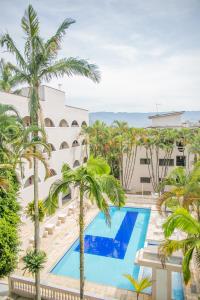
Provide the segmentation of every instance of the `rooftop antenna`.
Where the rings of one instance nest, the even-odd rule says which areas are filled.
[[[158,114],[158,107],[162,104],[159,103],[154,104],[156,105],[156,111]]]

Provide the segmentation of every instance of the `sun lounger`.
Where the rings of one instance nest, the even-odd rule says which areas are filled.
[[[67,215],[66,213],[60,213],[58,216],[58,220],[62,221],[61,222],[61,223],[65,223],[65,222]]]
[[[45,230],[48,231],[48,234],[53,234],[55,228],[55,224],[49,224],[45,225]]]

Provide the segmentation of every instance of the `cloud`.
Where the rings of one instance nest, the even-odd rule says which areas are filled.
[[[70,27],[64,40],[60,57],[71,56],[86,58],[99,65],[102,75],[102,82],[97,85],[84,78],[65,78],[51,81],[51,85],[57,87],[58,83],[62,83],[63,88],[66,92],[66,101],[71,105],[86,107],[93,111],[103,110],[112,111],[154,111],[156,103],[160,103],[160,110],[200,110],[199,100],[200,90],[200,33],[198,29],[200,24],[199,14],[200,6],[199,0],[143,0],[84,0],[73,0],[43,1],[33,0],[32,3],[39,13],[42,35],[46,37],[52,34],[65,17],[73,17],[78,22]],[[14,36],[21,48],[23,44],[23,35],[19,26],[21,17],[29,1],[23,0],[19,2],[12,0],[0,0],[2,9],[0,24],[1,31],[8,30]],[[4,53],[0,54],[5,57],[9,57]]]

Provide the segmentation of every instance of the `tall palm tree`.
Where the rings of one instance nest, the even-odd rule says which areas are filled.
[[[84,201],[87,199],[96,204],[99,209],[104,212],[107,220],[109,223],[109,212],[108,199],[115,205],[119,207],[123,206],[125,198],[124,196],[124,192],[118,180],[117,180],[112,176],[110,174],[110,169],[108,164],[101,158],[93,158],[91,157],[85,166],[82,166],[74,170],[72,170],[66,165],[63,166],[63,175],[62,179],[57,181],[51,186],[49,196],[45,204],[47,209],[50,214],[54,213],[56,208],[58,207],[58,199],[59,193],[68,189],[70,185],[77,186],[79,187],[80,204],[79,219],[79,228],[80,250],[80,299],[84,299]]]
[[[129,274],[125,274],[124,277],[128,279],[132,285],[137,295],[137,300],[139,299],[139,295],[142,294],[140,293],[149,287],[153,286],[152,285],[152,281],[151,278],[147,277],[141,278],[140,280],[136,280]]]
[[[12,90],[17,86],[18,82],[18,79],[14,74],[10,67],[10,64],[5,62],[6,61],[2,58],[0,61],[0,91],[8,92],[12,92],[16,94],[17,94],[21,91],[19,89],[15,90]]]
[[[160,254],[162,259],[171,256],[175,252],[182,249],[183,255],[183,259],[182,264],[183,274],[184,280],[187,285],[191,277],[190,264],[192,257],[196,259],[197,266],[200,270],[200,222],[195,219],[186,209],[182,208],[178,208],[172,215],[168,217],[166,221],[163,225],[164,233],[166,239],[161,245],[159,249]],[[183,239],[179,240],[169,240],[170,237],[176,229],[182,231],[187,236]]]
[[[54,77],[66,76],[80,75],[89,78],[95,82],[99,82],[100,76],[97,66],[90,64],[85,60],[71,57],[69,58],[57,59],[58,53],[61,47],[61,43],[66,31],[75,21],[71,19],[65,19],[61,25],[58,28],[54,35],[45,41],[41,38],[40,33],[39,20],[36,12],[30,4],[23,15],[21,22],[21,26],[25,36],[24,53],[21,53],[18,49],[14,41],[8,33],[1,36],[0,41],[1,46],[3,46],[16,57],[17,65],[11,64],[10,62],[10,68],[14,71],[19,83],[26,83],[29,87],[29,111],[32,125],[37,126],[41,120],[41,108],[39,98],[39,88],[42,82],[49,82]],[[36,253],[40,250],[39,237],[39,223],[38,200],[38,159],[34,157],[34,186],[35,220],[35,251]],[[36,299],[41,300],[40,289],[40,273],[38,273],[36,277]],[[39,139],[36,131],[34,135],[35,140]]]

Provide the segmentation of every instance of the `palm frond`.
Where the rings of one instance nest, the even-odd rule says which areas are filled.
[[[192,249],[188,249],[188,252],[187,250],[185,254],[184,252],[183,262],[182,260],[183,276],[185,284],[189,284],[188,283],[191,277],[190,266],[190,264],[194,250],[194,248],[190,248]]]
[[[108,197],[111,202],[115,205],[119,207],[120,207],[124,206],[125,202],[125,193],[120,183],[114,176],[108,175],[103,175],[98,178],[101,185],[102,190]]]
[[[22,68],[24,70],[28,69],[25,61],[23,57],[18,49],[15,44],[13,40],[10,36],[9,34],[5,34],[0,37],[0,44],[3,48],[5,46],[8,52],[9,52],[15,55],[16,59],[18,63]]]
[[[124,274],[123,276],[128,279],[134,288],[136,292],[137,293],[139,294],[147,288],[152,286],[152,281],[151,277],[146,277],[139,279],[141,280],[136,280],[129,274]]]
[[[74,75],[78,75],[83,76],[89,78],[95,82],[98,83],[100,80],[100,73],[97,66],[93,64],[89,64],[86,60],[82,59],[74,58],[71,57],[67,59],[62,59],[56,62],[52,65],[48,67],[44,67],[46,68],[41,72],[40,77],[41,80],[44,79],[48,82],[49,81],[54,77],[58,78],[64,76],[65,74],[70,77]]]
[[[103,158],[99,157],[94,158],[94,157],[91,156],[88,160],[87,163],[87,170],[93,174],[100,175],[106,174],[110,174],[110,168],[108,164]]]
[[[183,231],[187,233],[188,234],[200,234],[200,226],[199,222],[194,219],[186,209],[182,208],[178,208],[172,215],[168,217],[166,221],[163,225],[164,233],[165,237],[167,237],[171,236],[175,229],[178,229]]]
[[[57,54],[57,52],[60,48],[62,39],[66,32],[66,28],[67,30],[71,24],[75,23],[75,20],[68,18],[66,18],[58,28],[56,32],[45,44],[45,48],[48,54],[48,55]]]
[[[62,180],[58,180],[54,182],[51,186],[49,191],[49,195],[45,201],[44,204],[46,210],[49,215],[51,215],[55,212],[58,207],[58,199],[59,195],[61,192],[67,190],[65,189],[70,187],[69,186],[72,182],[72,178],[67,178],[69,179]]]
[[[32,38],[35,36],[39,33],[39,22],[36,11],[34,9],[32,6],[33,5],[29,5],[27,9],[26,9],[23,18],[22,16],[21,24],[22,28],[28,37],[28,38]]]

